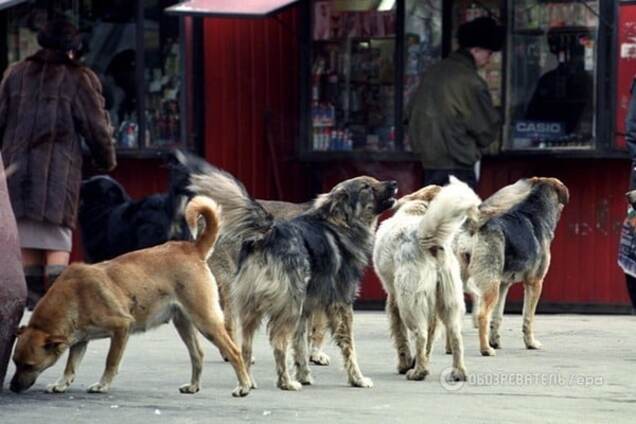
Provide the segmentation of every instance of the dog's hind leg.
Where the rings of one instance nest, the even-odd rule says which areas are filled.
[[[464,354],[463,341],[461,333],[461,322],[463,313],[460,313],[462,309],[452,308],[446,308],[444,311],[440,311],[439,314],[445,326],[447,334],[447,341],[450,345],[450,347],[453,357],[453,370],[450,376],[454,381],[466,381],[466,371],[464,363]]]
[[[186,317],[182,311],[177,310],[173,318],[174,325],[177,331],[187,348],[189,353],[192,367],[191,383],[180,386],[179,391],[182,393],[189,393],[187,394],[197,393],[200,389],[200,379],[204,354],[200,346],[195,330],[194,326],[190,320]]]
[[[77,369],[86,351],[87,342],[79,342],[70,347],[67,363],[62,377],[52,384],[47,387],[47,392],[54,393],[61,393],[65,392],[74,380]]]
[[[424,319],[416,323],[417,327],[413,328],[415,336],[415,366],[406,372],[406,379],[416,381],[424,380],[429,373],[428,368],[429,354],[428,356],[429,331],[430,323]]]
[[[236,397],[242,397],[247,395],[252,387],[252,383],[246,365],[241,356],[241,352],[232,340],[225,328],[223,317],[219,307],[214,307],[208,302],[201,298],[198,304],[193,303],[189,309],[194,324],[199,331],[211,342],[218,348],[224,357],[227,357],[235,371],[239,384],[231,394]]]
[[[311,316],[316,314],[314,313],[309,314],[304,312],[299,320],[294,336],[294,364],[296,368],[296,378],[302,385],[309,385],[313,384],[313,380],[311,374],[308,363],[307,346],[307,333],[308,323],[311,322]]]
[[[290,339],[293,334],[299,330],[299,313],[292,312],[288,309],[274,315],[271,319],[268,325],[269,330],[270,342],[273,348],[277,374],[277,387],[283,390],[297,391],[302,388],[301,383],[295,380],[290,376],[287,364],[287,355]],[[298,352],[306,356],[306,347],[303,352]],[[303,325],[306,327],[306,320]],[[292,307],[290,309],[296,309]]]
[[[258,310],[247,310],[240,313],[242,317],[240,321],[241,325],[241,334],[242,346],[241,351],[243,360],[250,376],[252,388],[257,388],[257,384],[251,372],[253,341],[254,335],[262,319],[262,312]]]
[[[502,282],[499,288],[499,295],[497,303],[495,307],[490,325],[490,331],[489,342],[490,346],[496,349],[500,349],[501,347],[500,327],[502,323],[506,299],[511,283],[507,282]]]
[[[543,283],[543,279],[530,279],[525,281],[524,282],[524,293],[523,316],[523,326],[524,342],[527,349],[540,349],[542,344],[534,338],[533,323],[538,302],[541,294]]]
[[[353,309],[351,305],[339,304],[335,304],[328,308],[327,314],[329,326],[333,336],[343,355],[345,369],[347,373],[349,383],[353,386],[367,388],[373,387],[373,383],[370,378],[364,377],[358,366],[357,357],[353,336]]]
[[[493,309],[497,302],[499,294],[499,281],[491,281],[484,284],[480,284],[479,286],[484,288],[481,295],[480,308],[478,313],[479,329],[480,351],[483,356],[495,356],[496,352],[489,344],[489,331],[490,321]]]
[[[308,321],[310,330],[310,361],[317,365],[326,366],[330,364],[330,357],[323,351],[324,341],[327,329],[327,321],[326,316],[323,310],[317,309],[311,315]]]
[[[404,374],[414,366],[414,360],[411,354],[411,350],[409,345],[408,330],[404,324],[400,315],[399,309],[394,296],[387,292],[387,297],[386,310],[390,323],[390,327],[391,333],[398,356],[398,363],[397,367],[399,374]]]

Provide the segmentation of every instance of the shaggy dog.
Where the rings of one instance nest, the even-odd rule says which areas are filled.
[[[236,278],[231,287],[231,294],[242,329],[242,351],[245,362],[250,363],[254,334],[264,316],[269,316],[268,326],[270,341],[273,347],[278,377],[277,386],[284,390],[299,390],[302,384],[312,384],[312,379],[308,365],[306,331],[307,321],[313,311],[325,311],[330,330],[342,352],[349,383],[358,387],[372,387],[372,381],[362,375],[358,365],[353,336],[353,303],[357,294],[359,283],[372,251],[375,228],[379,214],[393,206],[397,189],[396,181],[381,182],[371,177],[358,177],[339,183],[328,193],[319,196],[308,211],[290,220],[277,220],[248,195],[243,185],[230,175],[217,168],[216,172],[192,177],[191,191],[212,197],[224,207],[225,234],[245,241],[241,247]],[[293,335],[296,378],[290,376],[286,362],[289,343]]]
[[[191,382],[180,387],[182,394],[199,392],[203,358],[203,352],[197,338],[197,330],[213,343],[229,358],[239,380],[233,396],[246,396],[251,388],[251,382],[239,350],[225,330],[214,278],[206,264],[217,238],[220,222],[220,210],[214,201],[205,197],[195,197],[188,205],[185,211],[187,222],[194,235],[197,229],[197,219],[201,214],[205,221],[205,229],[195,241],[175,241],[129,253],[111,260],[92,265],[74,264],[67,268],[37,305],[26,327],[20,328],[13,358],[16,366],[16,372],[11,382],[11,391],[18,392],[28,389],[42,372],[54,364],[66,349],[70,349],[67,364],[62,377],[48,388],[50,392],[65,392],[74,380],[76,370],[85,352],[89,341],[109,337],[111,341],[105,369],[100,381],[90,386],[87,391],[94,393],[104,393],[108,391],[115,376],[130,334],[145,331],[172,320],[190,355],[192,366]]]
[[[237,272],[237,262],[243,240],[232,235],[226,235],[222,234],[216,244],[214,252],[207,262],[216,278],[225,319],[226,328],[231,337],[236,341],[235,323],[236,319],[229,297],[230,286]],[[319,365],[327,365],[331,362],[329,356],[322,351],[327,324],[325,314],[318,311],[311,316],[309,323],[310,345],[310,362]],[[281,201],[263,200],[255,200],[276,220],[290,220],[311,208],[312,202],[294,203]],[[208,174],[215,174],[215,169],[208,162],[201,158],[177,149],[174,154],[176,160],[183,169],[187,169],[189,173]]]
[[[515,282],[522,281],[524,285],[523,325],[524,342],[528,349],[538,349],[542,346],[534,337],[533,322],[544,279],[550,264],[550,246],[563,208],[569,199],[568,188],[556,178],[533,177],[521,180],[498,191],[480,205],[480,217],[474,226],[468,225],[458,237],[456,251],[462,265],[467,291],[473,295],[474,318],[479,329],[480,349],[482,356],[495,356],[495,348],[501,347],[499,330],[502,320],[508,288]]]
[[[428,186],[411,195],[407,200],[401,199],[397,212],[381,224],[377,232],[373,258],[375,269],[387,294],[387,313],[389,317],[392,337],[398,354],[398,372],[405,373],[408,380],[423,380],[428,374],[428,364],[438,318],[446,328],[453,356],[453,370],[449,378],[458,381],[466,381],[466,372],[463,360],[463,345],[461,333],[461,321],[465,311],[459,263],[452,249],[453,241],[467,217],[476,218],[480,198],[464,183],[451,176],[450,183],[439,190],[439,186]],[[415,335],[415,360],[413,364],[409,343],[408,330]]]
[[[129,252],[161,244],[169,240],[189,240],[190,235],[183,216],[185,204],[191,196],[187,191],[189,170],[175,163],[171,156],[170,163],[169,191],[162,193],[157,193],[138,200],[132,200],[121,185],[110,176],[100,175],[92,177],[82,182],[80,194],[80,204],[78,219],[81,230],[85,259],[89,263],[101,262]]]

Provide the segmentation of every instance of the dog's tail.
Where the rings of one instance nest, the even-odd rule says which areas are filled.
[[[202,259],[207,260],[211,255],[218,236],[221,223],[221,207],[213,200],[204,196],[195,196],[187,205],[185,211],[185,216],[187,224],[195,239],[194,243]],[[198,228],[198,220],[199,216],[203,216],[205,223],[205,227],[203,231],[200,235],[197,234]]]
[[[475,192],[466,184],[451,176],[449,184],[443,187],[437,195],[431,202],[418,230],[418,236],[421,246],[427,250],[435,250],[448,245],[459,230],[465,219],[476,219],[479,204],[482,202]]]
[[[244,240],[257,234],[263,234],[271,228],[274,222],[274,217],[248,194],[243,184],[230,174],[198,158],[198,171],[190,175],[190,190],[197,195],[207,196],[215,200],[223,209],[223,224],[222,236],[236,238]]]

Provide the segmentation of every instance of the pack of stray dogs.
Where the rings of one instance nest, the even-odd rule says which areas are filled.
[[[185,221],[189,233],[151,247],[144,247],[98,263],[70,265],[37,304],[26,326],[20,327],[13,358],[17,370],[9,386],[19,393],[31,387],[42,372],[53,365],[66,350],[70,353],[62,376],[46,390],[57,393],[65,392],[72,383],[89,340],[111,338],[106,367],[100,380],[88,388],[88,392],[105,393],[110,389],[130,335],[172,321],[189,352],[192,365],[191,381],[178,389],[183,393],[195,393],[200,390],[203,359],[198,332],[215,345],[235,370],[238,384],[231,394],[243,397],[258,386],[251,372],[253,335],[265,320],[276,365],[276,385],[283,390],[298,390],[314,383],[309,364],[327,365],[331,360],[321,349],[328,330],[341,351],[347,380],[351,386],[369,388],[374,384],[361,370],[353,334],[353,306],[363,274],[371,259],[387,295],[386,310],[397,359],[397,370],[409,380],[424,380],[429,372],[429,360],[439,323],[446,329],[446,352],[452,354],[452,372],[446,377],[457,382],[467,380],[461,325],[465,312],[464,293],[472,298],[474,323],[478,329],[481,355],[491,356],[502,346],[500,329],[508,288],[517,281],[524,284],[523,339],[528,350],[542,347],[533,332],[534,315],[550,260],[550,246],[563,208],[570,196],[567,187],[555,178],[536,177],[523,179],[503,188],[484,201],[464,183],[452,177],[446,186],[428,186],[397,199],[397,183],[362,175],[342,182],[304,205],[252,199],[242,183],[228,173],[195,156],[178,151],[174,154],[187,175],[187,190],[177,190],[186,197],[182,213],[174,212],[175,199],[170,200],[171,219]],[[378,225],[380,215],[391,210],[393,215]],[[94,246],[96,252],[112,252],[108,246]],[[294,370],[289,370],[288,353],[292,354]]]

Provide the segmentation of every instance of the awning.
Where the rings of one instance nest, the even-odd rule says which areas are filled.
[[[13,6],[18,5],[27,1],[29,0],[0,0],[0,10],[3,10]]]
[[[190,0],[164,9],[167,14],[229,17],[258,18],[267,16],[277,12],[294,3],[299,0]]]

